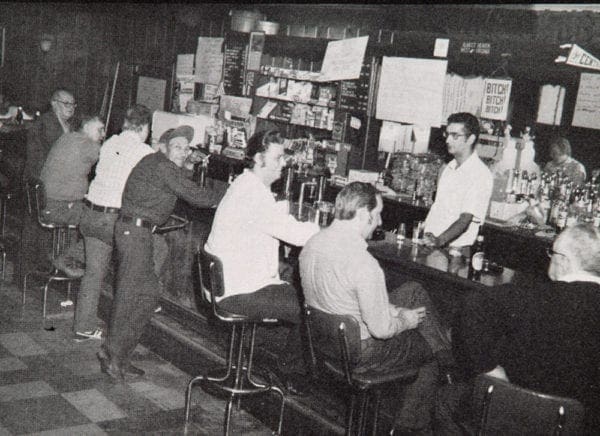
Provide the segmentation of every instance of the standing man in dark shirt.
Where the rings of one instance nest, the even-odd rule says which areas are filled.
[[[118,255],[118,267],[117,284],[107,338],[98,355],[102,371],[116,379],[123,380],[125,375],[142,376],[144,371],[130,364],[130,357],[157,304],[159,288],[153,261],[154,231],[156,227],[166,222],[174,208],[178,197],[197,207],[210,208],[217,206],[219,195],[215,192],[204,189],[191,181],[193,162],[190,157],[190,145],[194,132],[190,126],[179,126],[168,136],[166,151],[148,155],[141,159],[131,172],[124,189],[120,214],[115,225],[115,239]]]

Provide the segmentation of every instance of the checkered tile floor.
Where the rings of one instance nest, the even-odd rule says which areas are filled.
[[[41,318],[41,303],[34,297],[35,291],[31,288],[25,307],[21,307],[21,294],[8,278],[0,287],[0,393],[0,436],[23,434],[48,435],[154,434],[167,435],[176,434],[213,435],[222,433],[225,402],[209,395],[201,389],[195,389],[193,399],[192,424],[184,430],[184,392],[190,376],[141,346],[136,349],[133,360],[135,364],[146,371],[146,376],[134,382],[117,383],[101,372],[95,354],[98,350],[101,341],[74,342],[71,337],[72,308],[52,317],[45,327],[54,326],[53,330],[44,330]],[[232,434],[257,435],[271,434],[270,430],[245,411],[234,411]],[[55,302],[53,310],[59,307]]]

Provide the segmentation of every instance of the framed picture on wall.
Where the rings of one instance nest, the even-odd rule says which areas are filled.
[[[0,67],[4,66],[5,46],[5,38],[6,28],[4,27],[0,27]]]

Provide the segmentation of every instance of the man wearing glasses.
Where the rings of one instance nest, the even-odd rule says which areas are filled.
[[[436,198],[429,212],[425,222],[425,244],[429,246],[440,247],[448,245],[458,248],[472,245],[476,238],[479,226],[483,224],[488,208],[493,186],[493,178],[491,172],[478,156],[475,150],[479,134],[479,122],[473,114],[463,112],[450,115],[448,119],[445,135],[449,153],[455,157],[442,171],[438,183]]]
[[[52,146],[59,137],[72,130],[71,121],[75,112],[76,104],[72,93],[64,89],[58,89],[53,94],[51,100],[51,111],[44,113],[27,132],[27,150],[26,162],[24,172],[24,180],[35,179],[39,179],[41,171],[50,150]]]
[[[548,253],[551,259],[548,274],[551,282],[532,282],[473,291],[465,296],[464,307],[455,339],[457,359],[464,359],[463,366],[471,370],[473,376],[484,373],[542,393],[577,399],[586,407],[586,429],[580,434],[598,434],[600,423],[600,310],[600,230],[588,223],[568,227],[557,237]],[[461,416],[469,407],[471,388],[464,383],[445,387],[439,392],[438,413],[441,427],[438,434],[463,434],[458,425],[469,420],[468,416]]]

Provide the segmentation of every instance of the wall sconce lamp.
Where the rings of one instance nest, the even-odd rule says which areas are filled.
[[[43,33],[40,39],[40,47],[42,51],[42,52],[46,53],[50,51],[54,42],[54,38],[55,39],[53,35],[47,33]]]

